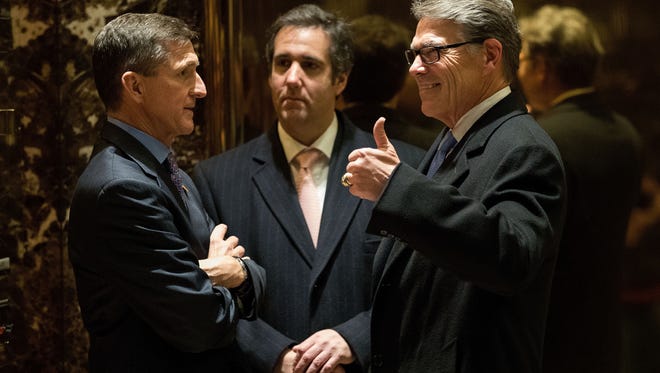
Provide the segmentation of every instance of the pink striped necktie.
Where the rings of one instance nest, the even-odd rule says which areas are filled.
[[[324,156],[322,152],[314,148],[308,148],[303,150],[295,156],[294,165],[298,171],[296,177],[296,185],[298,194],[299,202],[315,248],[317,244],[322,212],[321,200],[317,192],[317,188],[313,179],[313,169],[315,164]]]

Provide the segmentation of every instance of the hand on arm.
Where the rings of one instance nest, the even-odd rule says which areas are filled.
[[[339,364],[349,364],[356,360],[348,344],[337,331],[330,329],[324,329],[313,334],[300,344],[293,347],[292,350],[296,356],[296,360],[293,372],[297,373],[301,373],[305,372],[310,373],[320,372],[324,373],[343,372],[343,367]]]
[[[226,239],[224,237],[227,231],[227,226],[224,224],[220,224],[215,227],[211,233],[208,258],[216,257],[225,255],[242,257],[245,253],[245,250],[242,246],[238,245],[239,239],[235,236],[231,236]]]
[[[351,184],[350,191],[355,196],[372,201],[376,201],[379,197],[384,189],[390,176],[400,161],[394,147],[387,137],[384,127],[385,119],[381,117],[376,122],[373,129],[373,133],[377,148],[365,148],[357,149],[350,153],[348,158],[349,162],[346,169],[350,175],[349,180]]]
[[[239,240],[234,235],[224,239],[227,230],[227,226],[223,224],[219,224],[213,230],[211,234],[208,257],[199,261],[200,268],[206,272],[214,285],[222,286],[228,288],[235,288],[241,285],[246,279],[246,275],[242,264],[234,257],[242,257],[246,250],[238,244]]]

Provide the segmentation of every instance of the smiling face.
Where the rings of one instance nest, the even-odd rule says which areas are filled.
[[[431,64],[424,64],[418,55],[410,67],[409,72],[417,81],[421,103],[421,109],[424,114],[430,117],[436,118],[452,128],[465,113],[484,99],[483,94],[487,89],[483,80],[485,60],[484,53],[470,53],[469,48],[475,48],[476,44],[467,44],[458,47],[442,50],[439,61]],[[418,23],[415,35],[411,44],[411,48],[416,49],[429,46],[441,46],[467,41],[460,31],[460,26],[450,21],[422,18]]]
[[[190,134],[194,130],[193,115],[196,99],[206,97],[206,86],[196,70],[199,64],[199,60],[194,50],[192,43],[187,43],[182,46],[170,44],[171,52],[169,59],[163,64],[156,68],[155,74],[147,76],[140,76],[141,90],[142,88],[140,105],[142,113],[141,129],[169,146],[177,136]]]
[[[331,123],[334,113],[336,97],[345,89],[347,74],[340,74],[333,82],[332,75],[332,68],[329,54],[330,40],[325,31],[318,27],[306,28],[287,26],[279,31],[275,39],[271,70],[269,81],[274,106],[280,122],[288,134],[303,144],[309,145],[321,135]]]

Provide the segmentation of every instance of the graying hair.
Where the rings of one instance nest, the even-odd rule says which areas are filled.
[[[514,11],[514,6],[510,0],[414,0],[411,6],[411,11],[417,20],[424,18],[452,21],[461,26],[464,40],[493,38],[499,40],[503,47],[503,61],[505,77],[509,83],[515,78],[519,63],[519,55],[521,48],[521,38]]]
[[[525,42],[525,53],[530,57],[543,56],[549,66],[566,86],[574,88],[592,85],[605,52],[596,29],[587,16],[574,7],[560,7],[553,5],[546,5],[530,16],[521,19],[520,24],[522,35]]]
[[[157,67],[167,61],[171,53],[171,45],[182,46],[195,40],[199,35],[192,30],[180,19],[156,13],[147,14],[131,13],[126,13],[114,19],[104,26],[95,39],[92,52],[93,68],[97,91],[108,109],[113,109],[119,106],[121,86],[121,75],[127,71],[133,71],[148,76],[154,74]]]

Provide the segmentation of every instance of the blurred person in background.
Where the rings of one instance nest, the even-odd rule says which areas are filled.
[[[576,372],[617,373],[621,371],[622,345],[621,285],[622,277],[622,259],[630,214],[638,200],[642,170],[642,144],[638,133],[627,119],[609,109],[599,96],[594,84],[604,51],[597,30],[585,14],[576,8],[547,5],[520,20],[523,47],[520,54],[519,81],[533,114],[558,146],[563,160],[567,179],[567,216],[554,275],[544,346],[544,372],[555,373]]]
[[[413,34],[404,27],[380,15],[366,15],[355,19],[351,23],[354,39],[354,66],[349,76],[347,85],[341,96],[338,106],[359,128],[371,133],[375,121],[380,117],[386,118],[386,129],[389,137],[415,145],[425,150],[429,148],[439,131],[437,127],[425,128],[414,124],[397,108],[398,100],[408,74],[408,66],[403,52],[409,47]]]

